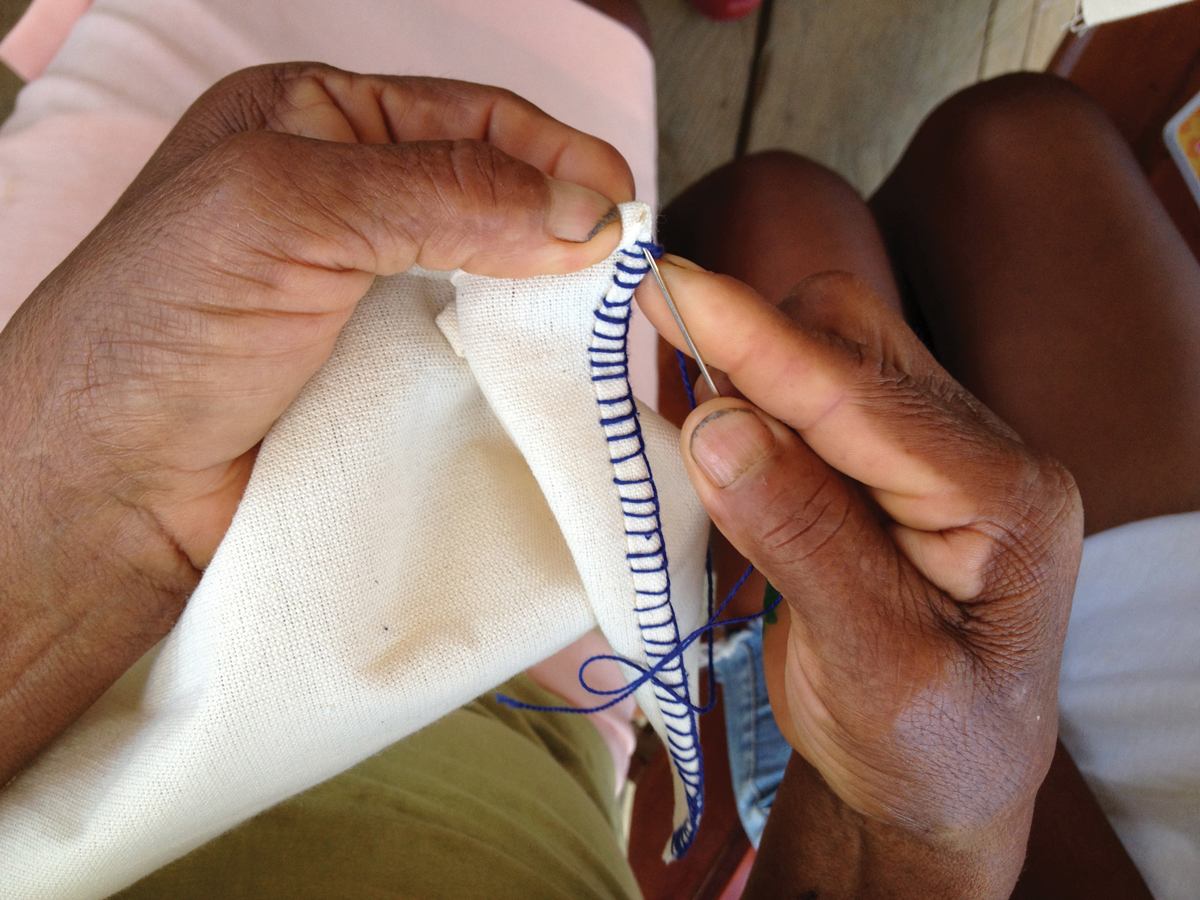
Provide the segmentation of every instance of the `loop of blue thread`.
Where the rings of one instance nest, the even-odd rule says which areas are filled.
[[[578,672],[579,684],[590,693],[599,696],[614,696],[608,702],[589,708],[527,704],[503,694],[496,694],[497,701],[512,708],[531,711],[585,714],[602,711],[621,702],[649,681],[665,691],[690,710],[701,715],[711,711],[716,701],[714,669],[713,665],[714,643],[713,631],[718,627],[752,621],[774,611],[783,597],[778,597],[770,606],[755,614],[727,620],[717,619],[754,571],[753,564],[747,568],[715,612],[713,608],[715,589],[711,551],[706,551],[705,567],[708,621],[682,640],[653,667],[647,668],[629,659],[611,654],[593,656],[584,661]],[[684,651],[702,635],[707,635],[708,661],[709,701],[701,708],[685,697],[681,698],[675,688],[657,678],[657,674],[682,655]],[[594,688],[586,682],[585,671],[589,665],[600,660],[612,660],[642,673],[639,677],[622,688],[613,691]],[[675,351],[690,409],[696,409],[695,393],[688,374],[685,354]],[[637,246],[646,250],[657,260],[663,255],[664,247],[652,241],[636,241]],[[617,269],[628,272],[628,268],[617,262]],[[623,250],[626,255],[636,257],[640,255]]]
[[[687,358],[682,351],[676,349],[676,355],[681,374],[682,379],[689,403],[690,409],[694,410],[696,406],[695,392],[687,370]]]
[[[722,621],[718,618],[755,569],[751,565],[738,580],[719,608],[714,613],[715,582],[710,551],[706,553],[705,569],[708,621],[676,644],[672,651],[648,669],[630,660],[614,655],[592,656],[581,665],[578,676],[581,686],[590,693],[600,696],[616,695],[612,700],[591,708],[564,706],[540,706],[523,703],[505,695],[497,694],[497,701],[513,708],[535,711],[584,714],[603,710],[623,701],[647,682],[651,682],[696,716],[712,710],[716,700],[713,631],[718,627],[752,621],[773,611],[783,598],[779,597],[769,607],[755,614]],[[672,855],[679,859],[690,847],[703,806],[702,786],[704,777],[696,729],[696,718],[692,718],[690,735],[696,741],[691,757],[680,759],[674,742],[667,738],[678,776],[694,790],[687,790],[688,821],[673,832],[671,839]],[[709,702],[702,707],[693,704],[688,695],[685,670],[681,658],[686,649],[703,635],[707,635]],[[585,680],[585,670],[589,664],[607,658],[640,671],[640,677],[622,689],[612,691],[593,689]],[[622,352],[620,361],[606,362],[595,358],[596,354],[615,355],[611,352],[590,348],[593,368],[617,368],[618,371],[591,378],[594,382],[628,377],[627,361]],[[680,692],[656,676],[677,659],[685,679]],[[696,407],[694,392],[687,374],[685,356],[676,351],[691,409]],[[664,247],[651,241],[637,241],[636,246],[656,259],[662,256]],[[697,761],[700,767],[694,784],[680,766],[681,762]],[[606,437],[609,442],[635,436],[641,441],[634,408],[633,429],[628,434]],[[645,514],[632,512],[625,508],[626,499],[622,498],[622,508],[626,518],[658,515],[656,498],[654,511]],[[625,283],[614,273],[613,284],[629,289],[637,286]],[[602,298],[604,308],[627,307],[629,300],[614,305]],[[639,260],[645,256],[622,248],[621,254]],[[616,268],[629,274],[636,274],[618,262]],[[597,309],[596,315],[607,320]]]
[[[664,251],[663,245],[658,244],[652,241],[636,241],[637,246],[649,251],[651,255],[657,260],[663,255]]]
[[[680,696],[675,687],[658,679],[657,675],[672,662],[683,654],[689,646],[702,636],[711,633],[715,628],[752,621],[774,610],[783,599],[779,596],[771,605],[754,614],[723,620],[718,618],[754,570],[752,564],[745,571],[709,620],[678,643],[673,650],[653,666],[648,668],[626,658],[613,654],[607,654],[590,657],[581,665],[578,676],[580,684],[590,693],[599,696],[609,696],[613,699],[593,707],[547,706],[528,704],[503,694],[495,695],[498,701],[512,708],[532,711],[583,714],[598,712],[614,706],[633,694],[643,684],[650,682],[663,689],[682,705],[699,714],[710,711],[715,701],[715,692],[711,694],[709,702],[702,707],[691,702],[689,698]],[[609,690],[591,687],[585,680],[585,671],[589,665],[600,660],[610,660],[629,667],[641,673],[639,677],[622,688]]]

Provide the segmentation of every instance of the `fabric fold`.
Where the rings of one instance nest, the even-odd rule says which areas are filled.
[[[268,435],[232,526],[174,631],[0,794],[0,899],[105,897],[274,803],[331,777],[479,695],[599,625],[618,654],[643,667],[664,654],[644,628],[626,514],[591,364],[597,310],[612,297],[618,262],[649,236],[653,217],[645,204],[626,204],[622,247],[607,261],[578,274],[511,281],[415,272],[378,280],[343,331],[334,353]],[[707,521],[679,460],[677,431],[651,412],[635,413],[653,490],[676,632],[684,636],[702,621]],[[648,683],[637,699],[666,742],[678,742],[678,722],[695,732],[693,650],[678,659],[674,694]],[[685,848],[698,818],[703,790],[677,753],[676,848]],[[454,301],[462,357],[435,320]]]

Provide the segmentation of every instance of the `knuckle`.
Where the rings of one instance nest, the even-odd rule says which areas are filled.
[[[346,73],[322,63],[273,63],[241,69],[220,80],[197,102],[195,109],[213,114],[228,132],[252,131],[269,127],[274,120],[281,105],[286,103],[301,84],[333,78]]]
[[[300,80],[340,71],[321,64],[309,63],[282,63],[243,68],[224,77],[201,95],[185,113],[147,167],[147,172],[155,179],[166,176],[204,155],[229,136],[271,128],[292,87]]]
[[[414,145],[409,168],[414,176],[408,186],[426,216],[445,222],[447,227],[460,227],[501,237],[514,226],[514,216],[522,210],[540,216],[546,202],[548,189],[543,178],[530,167],[520,163],[484,141],[464,140],[425,142]]]
[[[791,483],[763,505],[748,529],[748,539],[767,565],[790,567],[809,562],[840,536],[850,521],[850,506],[845,488],[836,474],[829,472],[815,482],[803,485]]]
[[[197,163],[190,174],[204,199],[203,208],[216,224],[236,220],[231,217],[249,214],[260,214],[274,204],[277,180],[287,167],[280,158],[280,147],[272,134],[253,131],[236,133],[225,138],[211,148]]]
[[[490,144],[474,140],[458,140],[451,145],[451,159],[457,183],[463,190],[465,200],[472,203],[498,207],[527,205],[531,200],[541,201],[546,191],[544,179],[535,175],[532,168],[520,163]]]
[[[176,248],[178,257],[215,271],[238,272],[253,264],[256,276],[273,282],[271,271],[277,271],[286,259],[300,258],[316,233],[304,199],[304,191],[292,174],[296,169],[289,157],[288,145],[270,132],[253,131],[233,133],[219,141],[201,156],[177,172],[160,193],[165,205],[158,212],[170,211],[170,227],[156,235],[165,249]]]
[[[990,537],[996,549],[987,568],[986,581],[988,598],[1005,602],[984,604],[973,611],[968,628],[970,639],[981,652],[991,673],[1014,684],[1043,675],[1038,660],[1056,659],[1066,627],[1082,545],[1082,508],[1073,478],[1062,464],[1017,444],[1006,463],[997,464],[1005,489],[978,527]]]
[[[1033,453],[1020,446],[1012,465],[1011,488],[1001,509],[1008,526],[1006,532],[1014,549],[1036,557],[1046,557],[1052,560],[1058,555],[1054,552],[1064,539],[1070,543],[1074,533],[1082,534],[1082,506],[1074,479],[1064,465],[1047,456]]]

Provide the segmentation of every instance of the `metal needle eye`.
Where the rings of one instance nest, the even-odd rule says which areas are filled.
[[[648,249],[643,247],[643,251],[660,290],[693,357],[697,363],[702,376],[715,397],[721,396],[708,372],[707,368],[696,347],[664,282],[654,258]]]

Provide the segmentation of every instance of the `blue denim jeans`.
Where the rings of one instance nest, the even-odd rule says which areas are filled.
[[[760,619],[751,623],[749,627],[728,637],[718,644],[714,657],[716,677],[722,688],[732,780],[740,819],[752,845],[757,849],[767,818],[791,751],[777,726],[769,705],[762,660],[762,623]]]

